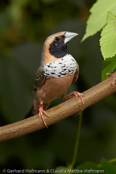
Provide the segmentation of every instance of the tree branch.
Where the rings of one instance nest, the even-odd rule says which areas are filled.
[[[0,141],[3,141],[21,136],[41,129],[45,127],[41,119],[38,118],[38,115],[35,115],[35,116],[7,125],[1,127],[0,130]],[[85,109],[90,106],[108,96],[116,92],[116,72],[104,81],[91,88],[81,94],[83,94],[84,105],[84,108],[82,109]],[[80,112],[82,108],[82,104],[80,98],[77,99],[79,100],[75,100],[75,98],[72,98],[46,111],[50,118],[46,117],[45,116],[45,120],[48,126],[55,123],[72,115],[73,114],[78,113]]]

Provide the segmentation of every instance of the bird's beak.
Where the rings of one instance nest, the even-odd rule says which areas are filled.
[[[79,34],[72,32],[67,32],[66,30],[65,34],[65,38],[64,41],[65,45],[67,43],[73,38]]]

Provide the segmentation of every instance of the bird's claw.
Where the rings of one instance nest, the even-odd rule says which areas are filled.
[[[77,93],[77,94],[80,98],[82,102],[82,109],[83,111],[84,105],[83,94],[82,94],[78,92]],[[80,115],[82,111],[81,110],[78,114],[79,115]]]
[[[70,97],[74,97],[72,96],[76,97],[76,101],[77,100],[79,96],[80,98],[82,103],[82,107],[84,107],[84,105],[83,94],[76,91],[72,92],[70,95],[69,93]]]
[[[44,118],[44,115],[48,117],[49,117],[48,114],[43,110],[43,105],[41,104],[38,106],[39,114],[38,115],[42,119],[43,123],[44,123],[45,127],[49,128],[48,127]],[[43,114],[45,114],[43,115]]]
[[[83,94],[76,91],[75,91],[71,93],[70,94],[63,97],[65,99],[69,98],[76,97],[76,101],[78,98],[79,97],[80,97],[82,104],[82,111],[84,107],[84,105]],[[81,112],[81,111],[77,114],[79,115]]]
[[[83,94],[76,91],[74,91],[73,94],[76,98],[76,101],[78,97],[80,97],[82,104],[82,110],[76,115],[80,115],[80,114],[82,111],[84,107],[84,105]]]

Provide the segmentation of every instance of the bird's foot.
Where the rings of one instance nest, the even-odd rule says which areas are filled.
[[[76,91],[73,92],[67,95],[63,96],[63,99],[66,99],[74,97],[75,97],[77,101],[78,98],[79,96],[82,102],[82,106],[84,106],[84,104],[83,95],[80,93]]]
[[[80,93],[76,91],[73,92],[63,97],[63,99],[65,99],[75,97],[77,101],[78,97],[80,97],[82,104],[82,111],[84,106],[83,94]],[[80,111],[79,114],[81,113]]]
[[[82,93],[80,93],[76,91],[75,91],[70,94],[69,95],[70,98],[75,97],[77,101],[78,97],[80,97],[82,103],[82,107],[84,107],[84,102]]]
[[[47,113],[43,110],[43,105],[41,103],[38,107],[39,113],[38,115],[42,120],[45,126],[45,127],[49,128],[48,127],[45,121],[44,116],[45,115],[45,116],[49,117]],[[43,115],[43,114],[44,114],[44,115]]]

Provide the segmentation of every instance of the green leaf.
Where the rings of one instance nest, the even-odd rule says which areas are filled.
[[[86,170],[86,174],[87,172],[87,170],[94,169],[92,170],[97,170],[98,169],[97,164],[90,162],[85,162],[85,163],[76,167],[76,169],[77,169],[81,171],[82,170]],[[89,171],[88,173],[90,173]],[[91,170],[91,172],[92,172],[92,171]]]
[[[104,170],[105,174],[115,174],[116,172],[116,165],[112,163],[111,163],[108,161],[104,159],[101,159],[101,165]]]
[[[116,165],[111,163],[109,163],[111,162],[104,159],[101,159],[101,161],[99,165],[96,164],[91,162],[86,162],[83,164],[76,167],[77,170],[78,168],[78,173],[93,173],[91,174],[95,173],[99,173],[112,174],[116,173]]]
[[[116,159],[111,159],[113,160],[108,161],[103,158],[102,158],[100,162],[100,164],[96,164],[92,162],[86,162],[83,164],[78,166],[74,169],[71,169],[68,165],[67,167],[61,166],[56,168],[56,173],[70,173],[68,174],[73,173],[92,173],[90,174],[98,173],[113,174],[115,174],[116,172],[116,165],[112,163],[115,162],[116,162]]]
[[[102,29],[102,28],[106,23],[106,19],[108,11],[113,11],[111,12],[116,13],[116,0],[98,0],[93,6],[90,10],[91,14],[87,22],[86,32],[83,38],[82,37],[82,41],[83,41],[90,36],[94,35],[95,34]]]
[[[71,169],[67,166],[66,167],[64,166],[61,166],[57,167],[54,171],[54,173],[59,174],[60,173],[65,174],[63,173],[67,174],[70,174]]]
[[[101,33],[101,37],[100,41],[101,51],[104,58],[105,59],[111,57],[113,57],[116,53],[116,17],[110,12],[108,12],[107,20],[107,24],[103,29]]]
[[[116,56],[112,57],[114,58],[107,58],[107,59],[103,61],[102,75],[102,81],[106,79],[108,76],[107,77],[106,73],[112,73],[116,68]]]

